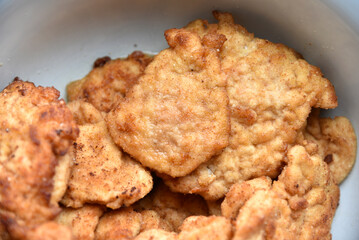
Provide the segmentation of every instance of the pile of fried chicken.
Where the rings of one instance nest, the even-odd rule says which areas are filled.
[[[318,68],[309,64],[295,51],[283,45],[256,38],[243,27],[234,23],[232,14],[214,11],[218,23],[212,24],[205,20],[195,20],[183,28],[166,30],[164,34],[169,46],[153,57],[137,50],[124,59],[112,60],[108,57],[97,59],[90,73],[82,79],[67,85],[68,103],[61,99],[58,91],[50,87],[37,87],[32,83],[16,79],[0,93],[0,239],[99,240],[105,239],[166,240],[201,239],[205,240],[286,239],[331,239],[331,225],[339,200],[339,185],[351,171],[356,158],[356,136],[349,120],[345,117],[321,118],[318,109],[332,109],[338,105],[333,85],[326,79]]]

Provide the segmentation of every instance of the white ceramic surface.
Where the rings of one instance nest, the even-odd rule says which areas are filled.
[[[330,79],[334,85],[339,99],[339,108],[325,113],[330,116],[339,115],[348,116],[359,134],[359,93],[359,15],[356,15],[359,9],[359,1],[313,0],[225,0],[219,1],[209,0],[205,1],[193,0],[184,1],[136,0],[129,1],[111,0],[76,0],[48,1],[0,0],[0,89],[4,88],[15,76],[46,86],[54,86],[64,93],[65,86],[68,82],[82,77],[89,71],[94,60],[98,57],[106,55],[113,57],[125,56],[135,50],[143,50],[149,52],[157,52],[167,46],[163,36],[164,29],[179,27],[196,18],[205,18],[214,21],[210,11],[217,9],[232,12],[236,18],[236,21],[246,27],[257,36],[266,38],[276,42],[281,42],[297,50],[311,63],[321,68],[326,77]],[[341,200],[333,224],[333,239],[359,239],[359,164],[356,164],[351,174],[341,185]]]

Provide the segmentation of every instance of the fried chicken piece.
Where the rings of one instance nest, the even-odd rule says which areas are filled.
[[[209,211],[206,203],[202,197],[195,195],[187,194],[175,193],[169,190],[169,188],[160,181],[156,185],[152,192],[144,198],[139,201],[133,206],[136,211],[151,210],[155,211],[165,222],[169,223],[171,231],[178,231],[180,226],[187,217],[195,215],[208,215]]]
[[[75,101],[68,104],[69,107],[79,121],[80,134],[75,143],[75,156],[74,165],[72,169],[67,191],[62,201],[65,206],[76,208],[82,207],[86,203],[95,203],[105,205],[110,208],[115,209],[119,208],[123,205],[127,206],[144,197],[152,188],[153,183],[151,174],[137,162],[133,160],[128,156],[122,153],[120,149],[115,145],[107,129],[106,124],[102,117],[101,113],[88,103],[81,101]],[[86,109],[87,111],[79,110],[80,109]]]
[[[217,51],[225,40],[224,35],[211,34],[212,41],[206,41],[208,37],[199,38],[197,34],[181,29],[170,29],[165,32],[166,39],[170,47],[160,52],[148,66],[139,81],[126,96],[126,100],[122,102],[108,114],[106,119],[111,135],[116,143],[137,160],[147,167],[174,177],[183,176],[191,172],[200,164],[207,161],[214,155],[220,153],[228,144],[229,126],[228,107],[228,100],[225,89],[226,83],[226,78],[221,69]]]
[[[138,235],[134,240],[149,240],[153,239],[164,240],[229,240],[232,234],[230,221],[224,217],[216,216],[204,217],[206,216],[193,216],[189,217],[185,220],[180,228],[181,232],[177,234],[173,232],[169,232],[159,229],[152,230],[146,231]]]
[[[109,212],[102,216],[96,229],[96,240],[112,240],[127,239],[131,239],[136,236],[137,236],[141,229],[141,214],[132,210],[132,208],[121,208],[121,209],[114,211]]]
[[[291,148],[287,154],[288,160],[288,164],[275,182],[270,187],[270,180],[263,178],[240,183],[232,186],[222,205],[223,216],[231,217],[236,216],[235,225],[235,234],[233,240],[250,239],[331,239],[330,229],[332,220],[339,201],[339,189],[335,182],[327,165],[318,154],[313,155],[309,155],[303,146],[298,145]]]
[[[104,207],[96,205],[86,205],[79,209],[67,208],[63,209],[63,210],[55,220],[60,224],[69,227],[72,231],[74,238],[78,240],[91,240],[95,239],[95,230],[100,218],[104,211]]]
[[[53,221],[48,221],[50,222],[46,222],[32,230],[28,233],[28,235],[26,239],[31,240],[75,240],[72,234],[70,229],[65,226],[63,226]]]
[[[67,95],[68,101],[81,100],[91,103],[99,110],[105,112],[109,112],[118,102],[124,98],[133,85],[137,84],[138,78],[143,74],[145,67],[151,62],[152,57],[146,55],[139,51],[135,51],[125,59],[118,59],[112,60],[108,57],[97,59],[92,70],[87,76],[80,80],[74,81],[67,85]]]
[[[151,229],[161,229],[169,231],[173,231],[173,227],[170,222],[167,221],[167,219],[160,216],[159,213],[153,210],[142,210],[140,212],[142,219],[140,232],[142,232]]]
[[[78,134],[78,129],[70,111],[63,100],[59,100],[59,92],[53,88],[36,87],[33,83],[21,81],[17,78],[0,93],[0,213],[0,220],[12,239],[30,239],[38,233],[46,230],[44,226],[58,214],[60,210],[57,203],[66,189],[66,184],[69,164],[72,156],[65,156]],[[51,227],[46,234],[50,235],[63,227],[56,227],[54,223],[48,223]]]
[[[251,180],[246,181],[240,184],[234,184],[230,189],[221,205],[221,214],[225,217],[230,219],[234,219],[237,217],[239,210],[244,204],[247,200],[251,198],[257,190],[267,190],[271,188],[272,182],[271,178],[265,177],[256,178]]]
[[[118,210],[107,212],[100,220],[98,226],[96,230],[96,240],[108,240],[131,239],[135,237],[140,233],[152,229],[159,229],[168,231],[172,230],[169,224],[158,215],[157,212],[150,210],[134,211],[132,207],[128,207],[126,208],[122,208]]]
[[[191,216],[185,220],[180,228],[181,232],[179,234],[178,239],[181,240],[191,240],[191,239],[195,240],[199,239],[208,240],[223,240],[230,239],[232,234],[231,225],[229,220],[224,217],[218,216],[208,216],[210,217],[202,216]]]
[[[334,119],[326,118],[319,118],[319,109],[315,109],[309,117],[307,121],[307,125],[302,135],[299,135],[297,142],[307,147],[314,143],[318,147],[317,151],[324,161],[328,164],[336,183],[339,184],[343,181],[350,172],[354,165],[356,159],[357,139],[353,127],[348,119],[344,117],[335,117]]]
[[[228,76],[227,90],[229,98],[229,106],[231,114],[231,132],[228,147],[218,156],[207,162],[202,164],[190,174],[181,178],[167,178],[165,182],[174,191],[186,193],[197,193],[209,200],[214,200],[223,197],[232,184],[261,176],[277,177],[285,160],[284,156],[288,147],[295,143],[296,136],[304,125],[309,114],[312,106],[319,108],[333,108],[337,106],[337,100],[333,86],[327,79],[323,78],[320,70],[304,61],[300,56],[291,49],[281,44],[275,44],[263,39],[254,38],[253,34],[248,33],[242,26],[234,24],[233,18],[230,14],[214,12],[215,17],[219,20],[219,24],[210,24],[203,20],[197,20],[189,24],[186,28],[203,36],[210,33],[224,34],[227,39],[220,50],[222,69]]]

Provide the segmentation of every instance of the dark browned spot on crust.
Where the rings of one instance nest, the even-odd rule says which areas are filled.
[[[184,34],[177,34],[176,36],[176,40],[178,44],[182,46],[186,45],[186,44],[188,41],[189,40],[188,35]]]
[[[135,60],[136,62],[140,63],[141,67],[145,68],[152,60],[152,59],[148,54],[147,56],[141,51],[135,51],[129,55],[128,58],[129,59]]]
[[[141,51],[134,51],[134,52],[130,54],[129,58],[131,58],[135,59],[144,57],[144,53]]]
[[[112,60],[111,59],[109,56],[105,56],[97,59],[96,60],[93,65],[93,68],[97,68],[102,67],[108,62]]]
[[[324,160],[327,164],[331,164],[329,163],[333,162],[333,156],[334,155],[330,154],[326,156],[325,156]]]
[[[299,199],[294,199],[294,200],[289,202],[290,208],[296,211],[301,210],[302,210],[308,207],[308,203],[306,199],[304,198],[297,198]]]
[[[232,108],[231,109],[231,116],[235,118],[241,122],[242,123],[247,125],[251,125],[254,124],[257,118],[257,115],[255,111],[251,109],[249,109],[238,107],[234,107]]]
[[[40,145],[40,142],[37,129],[35,129],[37,128],[31,125],[30,128],[30,132],[29,130],[30,137],[33,143],[37,145]]]
[[[208,47],[216,49],[220,49],[224,43],[227,39],[224,34],[209,33],[205,35],[202,40],[202,44]]]
[[[180,46],[186,46],[189,40],[188,32],[182,31],[181,31],[176,32],[177,30],[178,29],[170,29],[165,31],[165,37],[168,43],[171,48],[174,48],[179,45]]]
[[[87,89],[84,89],[83,91],[83,95],[85,99],[89,99],[90,94],[89,93]]]
[[[17,75],[13,80],[13,82],[18,81],[22,81]]]

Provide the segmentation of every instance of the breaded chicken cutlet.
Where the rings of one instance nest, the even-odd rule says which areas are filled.
[[[92,71],[86,76],[83,79],[72,82],[67,85],[67,98],[69,102],[76,100],[82,100],[90,103],[96,107],[99,111],[108,112],[114,107],[116,106],[117,102],[123,100],[129,90],[137,83],[138,79],[143,73],[147,65],[152,61],[152,57],[139,51],[135,51],[126,58],[124,59],[116,59],[112,60],[108,57],[99,58],[95,62]]]
[[[91,240],[95,239],[95,230],[98,224],[100,218],[105,210],[105,207],[97,205],[85,205],[82,207],[77,209],[69,208],[65,208],[58,216],[55,221],[60,224],[66,226],[70,228],[75,240]]]
[[[129,207],[121,207],[121,209],[115,210],[108,209],[104,213],[105,207],[98,205],[85,205],[79,209],[65,208],[61,214],[57,218],[57,222],[66,226],[70,227],[76,239],[101,240],[133,239],[142,232],[153,229],[158,229],[170,232],[178,232],[179,228],[188,217],[197,216],[203,216],[208,215],[208,210],[206,203],[202,197],[195,195],[186,195],[172,192],[162,182],[157,182],[154,190],[142,199]]]
[[[218,216],[193,216],[187,218],[183,223],[180,228],[181,231],[178,233],[170,232],[160,229],[153,229],[145,231],[141,233],[134,239],[137,240],[195,240],[227,240],[231,239],[232,233],[232,229],[230,221],[224,217]]]
[[[177,232],[185,219],[191,216],[207,216],[209,212],[207,204],[204,199],[200,196],[192,194],[184,194],[172,192],[163,182],[158,179],[153,190],[149,194],[139,201],[134,204],[133,207],[136,211],[151,210],[155,211],[161,218],[169,224],[171,231]]]
[[[315,109],[310,115],[307,121],[307,125],[301,134],[298,135],[297,139],[297,143],[313,149],[309,151],[316,151],[329,166],[335,181],[338,185],[343,181],[350,172],[354,165],[356,157],[357,141],[353,126],[347,118],[340,116],[333,119],[329,118],[319,118],[320,109]]]
[[[226,83],[226,75],[222,72],[217,52],[225,40],[225,36],[218,34],[209,34],[200,38],[199,35],[183,29],[170,29],[165,32],[166,39],[170,47],[160,52],[146,68],[144,74],[139,80],[138,84],[133,87],[127,95],[125,100],[109,112],[106,119],[111,135],[116,143],[126,152],[145,166],[158,172],[167,174],[174,177],[186,175],[192,171],[200,164],[207,161],[214,155],[220,153],[228,144],[229,128],[228,107],[228,98],[225,91]]]
[[[215,17],[219,20],[219,24],[210,24],[204,20],[196,20],[184,28],[202,36],[210,34],[222,34],[227,38],[219,52],[222,70],[227,76],[227,91],[229,102],[231,129],[229,145],[221,154],[202,164],[194,171],[186,176],[178,178],[165,178],[165,182],[174,191],[199,194],[210,200],[214,200],[223,197],[231,185],[237,182],[261,176],[268,176],[274,178],[279,175],[280,171],[286,160],[284,156],[288,148],[295,143],[297,134],[304,126],[312,107],[323,108],[333,108],[337,106],[337,98],[332,85],[327,79],[323,78],[320,70],[304,61],[298,54],[291,49],[281,44],[275,44],[263,39],[254,38],[253,34],[248,33],[242,26],[235,24],[232,15],[225,13],[214,12]]]
[[[303,146],[294,146],[288,152],[288,164],[283,171],[277,180],[272,183],[269,178],[258,178],[233,185],[222,204],[222,215],[233,220],[235,231],[233,240],[257,239],[276,239],[280,240],[285,239],[312,239],[331,239],[330,228],[339,199],[339,189],[335,182],[327,164],[322,159],[319,154],[309,155]]]
[[[82,207],[86,203],[94,203],[104,205],[110,208],[115,209],[119,208],[124,205],[128,206],[138,200],[144,197],[152,188],[152,177],[149,171],[121,151],[114,143],[109,133],[105,122],[100,111],[89,103],[79,100],[68,103],[68,106],[79,126],[80,133],[74,144],[74,165],[72,166],[71,173],[66,193],[61,202],[66,206],[76,208]]]
[[[68,155],[69,150],[78,134],[78,129],[70,111],[63,100],[58,100],[59,92],[53,88],[37,87],[32,83],[16,79],[0,93],[0,171],[0,218],[2,224],[12,239],[43,239],[47,236],[59,236],[51,239],[65,239],[70,235],[65,228],[49,221],[54,219],[60,211],[57,203],[65,192],[71,159]],[[62,235],[57,234],[64,230]]]

